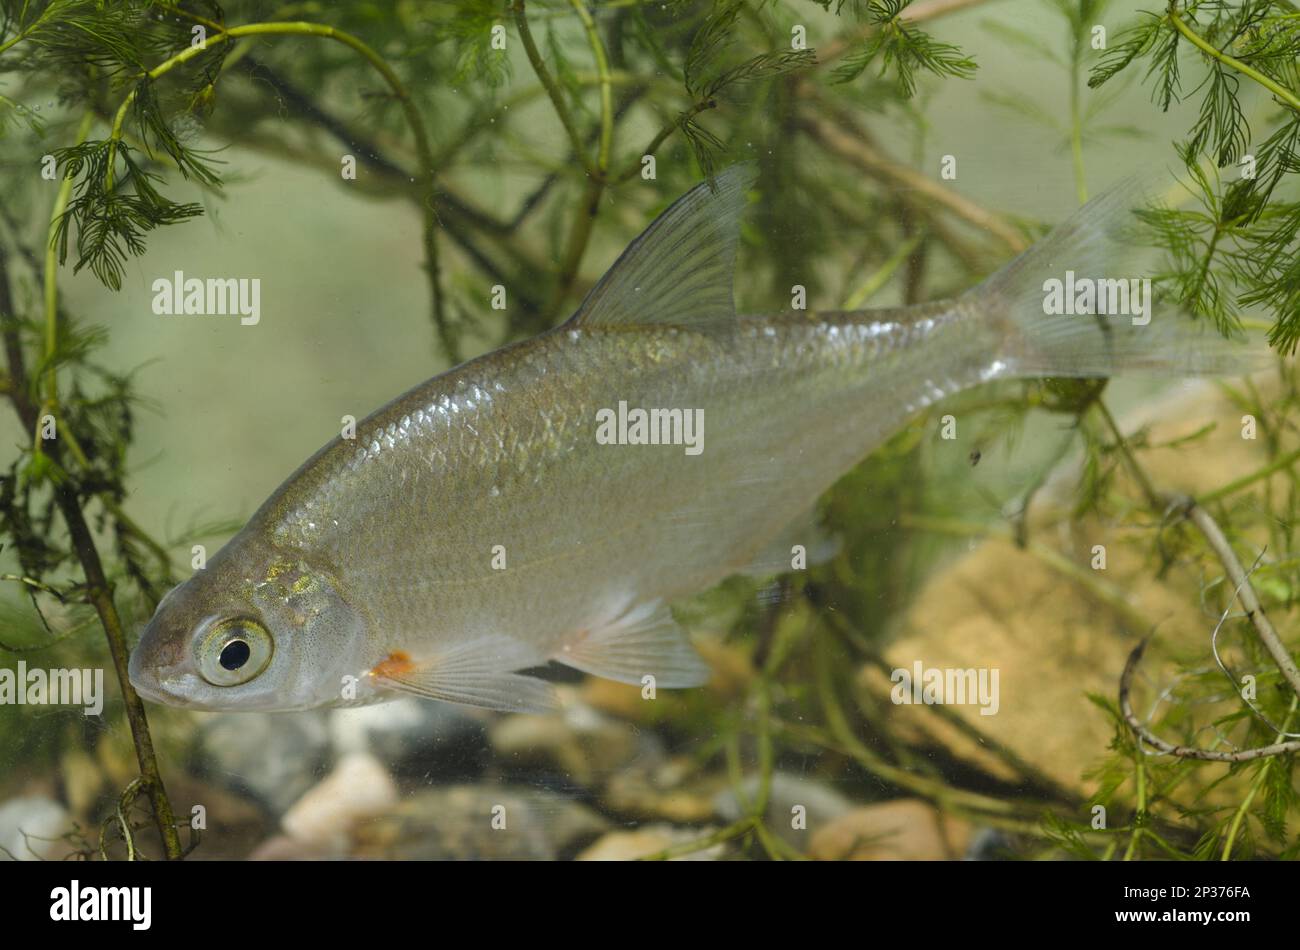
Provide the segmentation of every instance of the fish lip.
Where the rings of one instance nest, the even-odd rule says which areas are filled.
[[[145,645],[143,641],[132,652],[128,662],[128,678],[132,687],[137,694],[156,702],[169,705],[175,705],[179,697],[165,689],[164,685],[171,677],[156,675],[145,666]]]
[[[143,664],[141,647],[137,646],[132,652],[128,664],[128,678],[132,687],[137,694],[155,701],[164,701],[150,682],[151,679],[145,671]]]
[[[164,693],[155,690],[133,679],[132,686],[135,692],[140,696],[148,700],[162,704],[169,705],[174,705],[173,698]]]

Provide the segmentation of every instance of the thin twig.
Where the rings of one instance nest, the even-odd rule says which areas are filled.
[[[1171,509],[1189,520],[1196,526],[1225,568],[1229,579],[1237,588],[1237,596],[1258,637],[1293,690],[1300,696],[1300,669],[1275,630],[1256,594],[1245,570],[1219,525],[1206,509],[1189,496],[1174,499]]]
[[[544,87],[567,134],[574,152],[592,178],[601,178],[601,170],[592,163],[583,146],[582,138],[562,91],[550,73],[532,35],[527,19],[524,0],[513,0],[510,7],[526,54],[535,73]]]
[[[872,175],[884,178],[895,185],[919,194],[973,225],[989,232],[1016,254],[1029,247],[1026,238],[1002,216],[988,210],[920,173],[891,161],[863,138],[819,118],[806,116],[799,121],[799,127],[829,152]]]
[[[1181,758],[1220,762],[1243,762],[1287,753],[1300,751],[1300,740],[1277,743],[1266,746],[1228,752],[1215,751],[1170,743],[1153,734],[1133,711],[1131,699],[1132,681],[1150,639],[1146,636],[1137,645],[1130,654],[1120,679],[1119,698],[1121,713],[1126,722],[1140,740],[1161,753]]]

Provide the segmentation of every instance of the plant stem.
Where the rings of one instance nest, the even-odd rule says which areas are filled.
[[[1300,696],[1300,669],[1273,627],[1249,580],[1249,576],[1217,522],[1202,504],[1188,496],[1163,496],[1157,491],[1131,452],[1116,422],[1103,403],[1098,401],[1098,407],[1116,439],[1122,455],[1153,511],[1175,513],[1190,520],[1199,531],[1224,568],[1237,593],[1237,597],[1255,629],[1257,636],[1294,692]],[[1246,478],[1253,481],[1262,475],[1258,472]],[[1286,464],[1290,460],[1277,460]]]
[[[1270,760],[1261,766],[1251,785],[1250,790],[1237,809],[1231,822],[1221,855],[1221,861],[1229,861],[1234,844],[1251,806],[1273,764]],[[1284,739],[1294,716],[1300,697],[1292,696],[1288,713],[1276,737],[1276,742]]]
[[[987,210],[914,170],[890,161],[860,136],[857,129],[809,116],[799,121],[799,127],[829,152],[868,173],[885,179],[905,191],[930,200],[973,225],[989,232],[1015,253],[1025,250],[1029,243],[1011,223],[1001,216]]]
[[[1080,66],[1083,46],[1078,36],[1072,36],[1072,56],[1070,74],[1070,142],[1077,200],[1080,205],[1086,204],[1088,198],[1082,144],[1082,118],[1080,104]]]
[[[1199,497],[1198,502],[1203,505],[1218,501],[1229,495],[1233,494],[1277,472],[1291,467],[1300,457],[1300,449],[1296,449],[1280,457],[1268,465],[1254,472],[1233,481],[1217,489],[1211,491]]]
[[[612,92],[609,67],[605,50],[594,21],[582,0],[571,0],[571,4],[585,28],[599,78],[601,105],[601,124],[597,168],[602,177],[607,172],[609,165],[613,131],[613,115]]]
[[[836,695],[829,643],[831,638],[819,637],[813,643],[817,697],[822,705],[829,733],[843,752],[855,760],[864,768],[885,782],[931,800],[944,807],[953,807],[1005,815],[1014,811],[1014,806],[993,797],[950,787],[938,781],[934,781],[889,763],[869,749],[854,733]]]
[[[56,353],[57,349],[57,255],[55,236],[59,220],[64,213],[69,202],[74,182],[71,176],[65,176],[62,180],[54,204],[49,226],[44,269],[45,367],[44,401],[50,412],[56,411],[58,402]],[[80,145],[86,140],[94,119],[94,113],[88,109],[81,121],[76,134],[76,144]]]
[[[512,0],[511,9],[527,56],[537,77],[544,87],[570,140],[574,153],[582,163],[588,175],[594,178],[601,178],[601,170],[592,164],[588,156],[581,136],[561,90],[550,73],[532,35],[526,16],[524,0]]]
[[[1249,577],[1222,530],[1206,509],[1189,497],[1177,501],[1176,508],[1197,527],[1224,567],[1229,580],[1237,591],[1237,597],[1261,642],[1294,692],[1300,696],[1300,669],[1275,630],[1249,581]]]
[[[434,323],[452,362],[460,362],[458,344],[446,313],[441,287],[437,224],[434,160],[426,126],[408,91],[395,72],[379,54],[357,37],[327,25],[295,21],[256,23],[222,29],[202,45],[189,47],[145,73],[143,81],[152,81],[221,44],[242,37],[265,35],[292,35],[320,37],[341,43],[361,55],[384,79],[401,108],[412,133],[424,186],[421,195],[421,209],[424,221],[425,268],[431,285]],[[112,191],[117,144],[122,138],[125,117],[139,90],[139,84],[126,95],[113,120],[105,179],[106,191]]]
[[[112,592],[92,534],[80,505],[78,488],[74,480],[62,477],[54,485],[54,499],[67,526],[73,549],[82,567],[86,582],[86,599],[94,608],[104,630],[132,736],[142,784],[149,797],[166,858],[172,860],[182,858],[183,852],[174,814],[159,771],[143,703],[130,684],[125,631],[113,600]],[[0,315],[10,378],[14,383],[8,395],[25,429],[35,434],[41,412],[29,396],[17,320],[8,291],[8,282],[0,268]],[[51,440],[42,450],[58,465],[61,452],[58,440]],[[53,296],[48,292],[51,282],[46,273],[46,307],[57,316],[57,284]],[[83,120],[83,138],[89,129]],[[47,256],[47,268],[52,267]]]
[[[1173,744],[1162,739],[1149,730],[1133,711],[1131,693],[1132,682],[1149,641],[1150,637],[1142,639],[1130,654],[1120,679],[1119,690],[1119,702],[1121,714],[1130,728],[1141,741],[1160,753],[1180,758],[1227,763],[1236,763],[1300,752],[1300,741],[1294,740],[1229,752]]]
[[[702,112],[716,108],[716,100],[712,98],[696,102],[675,119],[665,124],[648,144],[640,155],[634,156],[625,168],[613,178],[614,184],[622,183],[636,176],[642,169],[641,162],[644,157],[653,155],[662,144],[685,122]]]
[[[222,43],[245,36],[266,35],[305,35],[331,39],[348,46],[361,55],[381,74],[400,103],[416,137],[416,145],[421,154],[421,165],[432,166],[427,133],[422,119],[400,79],[382,58],[366,44],[355,36],[326,25],[299,21],[258,23],[226,28],[201,45],[189,47],[146,72],[144,78],[154,80]],[[138,86],[129,92],[116,113],[110,137],[114,147],[121,138],[123,125],[127,111],[136,98]],[[111,190],[114,168],[111,152],[105,182]]]
[[[886,284],[897,270],[912,254],[927,234],[923,226],[915,231],[911,237],[902,242],[891,256],[877,270],[870,274],[866,278],[845,300],[843,306],[844,310],[857,310]]]
[[[908,23],[918,23],[983,2],[985,0],[919,0],[905,8],[897,18]],[[860,28],[853,34],[848,37],[834,40],[818,50],[818,67],[840,58],[881,28],[873,23]]]
[[[1099,398],[1094,402],[1099,412],[1114,437],[1122,459],[1131,476],[1142,492],[1148,504],[1153,511],[1160,512],[1164,506],[1164,501],[1131,451],[1116,420],[1103,401]]]
[[[27,27],[16,34],[8,40],[0,44],[0,54],[4,53],[37,31],[50,14],[59,8],[54,4],[48,4],[37,19]]]
[[[1123,861],[1127,862],[1132,860],[1141,839],[1146,819],[1147,802],[1146,781],[1146,775],[1144,755],[1139,747],[1136,753],[1135,767],[1137,800],[1132,832],[1128,846],[1123,857]]]
[[[599,211],[599,203],[605,188],[603,179],[592,177],[588,181],[567,239],[557,284],[546,312],[548,322],[554,322],[575,279],[583,256],[590,239],[595,220]]]
[[[1300,97],[1267,76],[1259,72],[1247,64],[1219,50],[1190,28],[1179,14],[1176,2],[1171,2],[1166,15],[1170,23],[1195,46],[1215,60],[1239,72],[1270,91],[1282,102],[1296,112],[1300,112]]]

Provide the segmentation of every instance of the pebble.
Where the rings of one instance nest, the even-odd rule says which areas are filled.
[[[583,804],[555,793],[524,788],[460,785],[417,792],[383,814],[357,824],[353,829],[351,856],[368,859],[425,860],[478,859],[548,860],[570,857],[610,828],[607,820]]]
[[[972,838],[972,828],[965,820],[943,815],[927,802],[919,799],[898,799],[856,808],[814,832],[808,855],[818,860],[952,860],[962,858],[966,853]]]
[[[710,828],[679,828],[664,824],[656,824],[633,830],[610,832],[579,854],[576,860],[585,861],[623,861],[636,860],[650,856],[671,847],[702,839],[718,829]],[[680,861],[700,861],[717,860],[725,854],[727,845],[723,842],[669,859]]]
[[[355,821],[381,813],[398,802],[399,792],[396,783],[382,764],[369,752],[351,752],[342,757],[329,775],[308,791],[288,809],[281,820],[281,828],[291,838],[329,853],[336,850],[340,856],[346,851],[348,831]]]
[[[74,850],[73,846],[60,837],[72,829],[72,820],[66,809],[55,800],[42,796],[25,796],[11,799],[0,805],[0,857],[0,861],[60,860]]]

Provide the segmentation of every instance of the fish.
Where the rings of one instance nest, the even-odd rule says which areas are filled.
[[[1059,305],[1061,281],[1110,283],[1114,302],[1131,268],[1126,232],[1138,191],[1123,184],[1099,196],[985,280],[953,299],[875,310],[787,310],[768,315],[737,315],[733,295],[740,223],[757,175],[742,163],[687,191],[630,244],[566,323],[469,361],[412,388],[359,423],[353,438],[337,436],[297,469],[203,567],[161,599],[129,661],[130,681],[144,698],[189,709],[288,711],[375,703],[409,695],[502,711],[543,711],[557,704],[553,685],[536,673],[553,662],[613,681],[670,690],[702,686],[711,673],[672,614],[672,604],[736,574],[770,574],[792,568],[792,551],[833,552],[834,538],[814,517],[818,496],[919,412],[954,393],[995,380],[1150,373],[1168,376],[1241,373],[1252,364],[1245,348],[1214,333],[1199,333],[1173,309],[1141,314]]]

